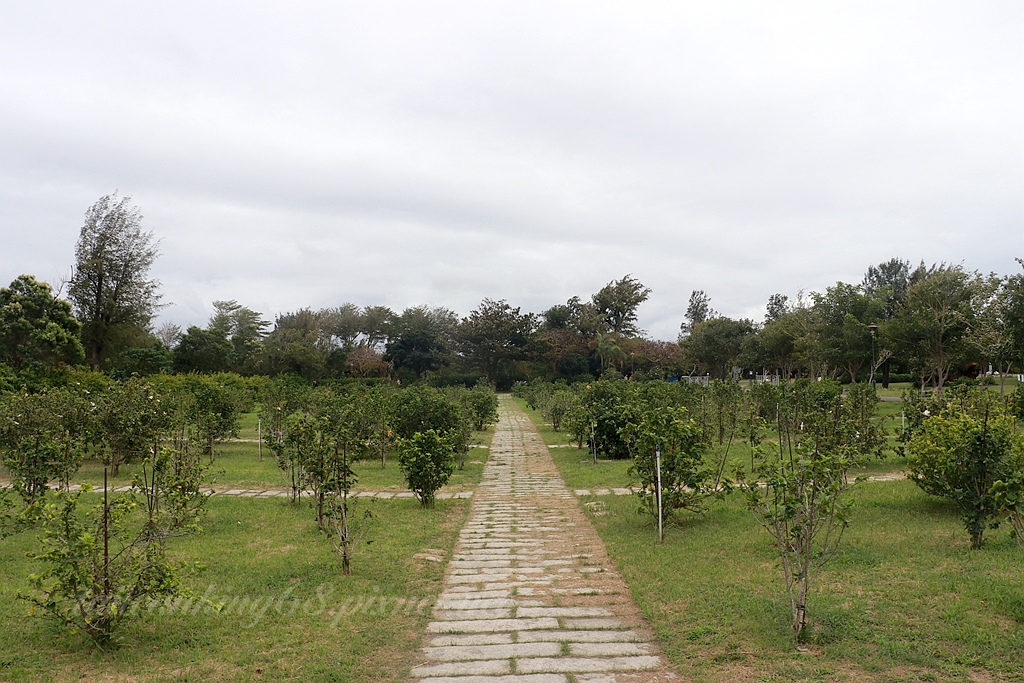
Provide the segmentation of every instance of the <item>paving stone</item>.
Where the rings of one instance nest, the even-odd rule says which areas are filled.
[[[564,672],[568,673],[583,672],[624,671],[638,671],[656,669],[664,665],[658,656],[635,656],[633,657],[572,657],[550,658],[531,658],[517,659],[517,672],[526,673],[553,672]]]
[[[532,423],[507,397],[502,397],[492,448],[467,521],[462,530],[446,574],[444,591],[436,604],[419,664],[411,673],[421,683],[620,683],[653,683],[674,677],[655,645],[650,644],[622,578],[613,570],[598,536],[570,490],[566,488]],[[629,489],[584,490],[589,495],[627,495]]]
[[[576,629],[580,630],[597,629],[617,629],[622,628],[623,624],[619,619],[613,618],[566,618],[563,623],[563,627],[567,629]]]
[[[423,683],[568,683],[568,678],[563,674],[544,673],[540,674],[484,676],[452,676],[434,677],[423,679]],[[602,683],[616,683],[615,680],[599,682]],[[577,677],[578,681],[583,680]]]
[[[443,598],[435,604],[435,608],[445,610],[464,610],[510,608],[517,606],[517,602],[510,598],[505,597],[501,598],[459,599],[449,599]],[[500,593],[500,591],[488,591],[488,593]]]
[[[592,657],[625,656],[648,655],[651,651],[651,647],[645,643],[632,643],[606,642],[604,643],[569,643],[569,652],[571,656]]]
[[[553,641],[577,643],[637,642],[643,639],[633,630],[592,630],[588,631],[576,630],[540,630],[538,631],[526,631],[519,633],[518,638],[519,642]]]
[[[413,668],[412,674],[415,677],[488,675],[511,673],[511,660],[479,660],[479,661],[453,662],[423,665]]]
[[[473,620],[489,620],[508,619],[512,617],[513,613],[513,608],[496,608],[494,609],[435,609],[434,618],[438,620],[450,621]]]
[[[452,621],[435,621],[428,624],[428,631],[435,633],[487,632],[502,631],[516,631],[550,629],[559,627],[555,618],[539,618],[523,619],[513,618],[511,619],[476,620]]]
[[[424,653],[431,659],[445,661],[481,660],[504,659],[518,657],[541,657],[556,656],[561,653],[561,644],[552,642],[450,646],[424,648]]]
[[[511,644],[513,641],[513,633],[479,633],[477,634],[451,634],[436,636],[429,640],[428,646],[435,647],[470,645]]]
[[[530,607],[518,609],[517,615],[521,617],[542,617],[546,616],[557,617],[602,617],[613,616],[614,612],[602,607]]]

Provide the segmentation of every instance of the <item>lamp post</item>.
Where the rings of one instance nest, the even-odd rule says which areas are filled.
[[[878,327],[876,323],[872,323],[867,326],[871,336],[871,358],[870,381],[873,390],[875,388],[875,339]]]

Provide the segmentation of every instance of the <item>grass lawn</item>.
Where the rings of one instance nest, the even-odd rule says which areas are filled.
[[[264,446],[260,457],[260,444],[256,440],[255,413],[243,415],[239,439],[215,444],[216,456],[209,469],[209,478],[216,487],[264,489],[273,488],[285,489],[288,485],[285,474],[278,466],[272,452]],[[358,479],[355,490],[383,490],[404,491],[408,488],[398,465],[397,452],[392,451],[388,456],[386,466],[382,468],[379,458],[371,458],[357,462],[354,466]],[[488,430],[474,433],[473,446],[467,455],[464,469],[456,469],[444,491],[470,491],[479,481],[489,452],[488,447],[495,429],[492,425]],[[90,459],[85,461],[74,478],[75,482],[101,485],[103,480],[103,465],[98,459]],[[121,466],[117,477],[110,478],[111,485],[116,486],[130,483],[132,476],[142,471],[137,463]],[[6,471],[0,468],[0,478],[7,479]]]
[[[797,653],[791,645],[789,605],[771,540],[746,509],[738,492],[700,518],[689,514],[667,528],[665,545],[658,546],[652,520],[639,515],[634,497],[601,496],[590,510],[594,523],[665,650],[685,680],[714,683],[722,681],[1024,681],[1024,553],[1005,528],[988,532],[985,549],[971,552],[968,537],[952,508],[906,481],[866,482],[854,487],[851,524],[840,551],[813,586],[809,607],[812,625],[809,654]],[[627,485],[628,461],[600,460],[594,465],[587,449],[554,448],[550,451],[570,488],[604,488]],[[902,470],[906,460],[893,456],[855,471],[854,477]],[[564,444],[570,437],[543,424],[541,414],[528,410],[548,444]],[[900,403],[880,403],[880,411],[892,421],[898,420]]]
[[[414,557],[425,554],[446,561],[468,512],[468,500],[438,501],[435,510],[423,510],[415,500],[359,500],[359,508],[371,509],[376,520],[365,532],[353,561],[353,576],[344,577],[328,540],[317,532],[311,510],[304,504],[293,508],[282,500],[215,497],[209,501],[205,534],[172,541],[175,554],[207,564],[204,572],[188,580],[195,592],[226,604],[222,613],[182,610],[166,613],[149,612],[123,629],[121,646],[106,652],[96,649],[84,637],[58,632],[45,620],[28,616],[28,605],[15,596],[28,588],[25,577],[34,567],[26,557],[37,532],[29,532],[0,542],[0,681],[338,681],[364,683],[405,680],[420,645],[432,603],[441,590],[444,562]]]
[[[633,499],[606,496],[604,511],[592,519],[668,656],[688,681],[1024,681],[1024,553],[1005,530],[991,532],[985,549],[973,552],[953,511],[906,481],[863,484],[854,490],[855,509],[841,550],[814,585],[808,606],[812,624],[811,653],[797,654],[790,645],[789,610],[773,546],[736,494],[701,518],[687,517],[667,529],[665,545],[658,546],[651,521],[637,514]]]

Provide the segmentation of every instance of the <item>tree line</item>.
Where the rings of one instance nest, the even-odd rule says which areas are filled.
[[[159,252],[155,233],[143,229],[141,212],[128,197],[104,196],[86,212],[64,301],[49,285],[25,274],[0,291],[0,385],[16,386],[18,376],[82,363],[120,377],[171,372],[233,372],[244,375],[297,374],[309,380],[388,377],[408,382],[427,379],[437,384],[468,384],[483,379],[501,388],[537,377],[581,381],[625,375],[639,379],[698,375],[722,378],[739,374],[841,378],[849,381],[898,378],[941,387],[950,378],[992,368],[1004,373],[1024,366],[1024,275],[983,275],[957,264],[912,265],[899,257],[868,267],[860,283],[839,282],[821,292],[769,295],[762,322],[718,315],[704,289],[691,292],[676,341],[651,341],[638,326],[638,310],[652,291],[630,273],[611,281],[588,298],[574,296],[539,313],[524,311],[505,300],[485,299],[465,317],[445,307],[413,306],[397,312],[386,306],[348,303],[321,309],[304,308],[278,315],[273,320],[235,300],[218,300],[206,325],[182,329],[173,323],[153,324],[161,305],[160,283],[149,274]]]

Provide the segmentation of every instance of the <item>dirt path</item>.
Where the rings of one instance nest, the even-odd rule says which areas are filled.
[[[424,683],[651,683],[680,680],[671,671],[634,603],[625,584],[611,564],[600,538],[561,478],[548,451],[532,423],[509,396],[501,396],[498,423],[483,478],[474,495],[469,520],[462,531],[430,624],[420,664],[413,669],[410,679]]]

